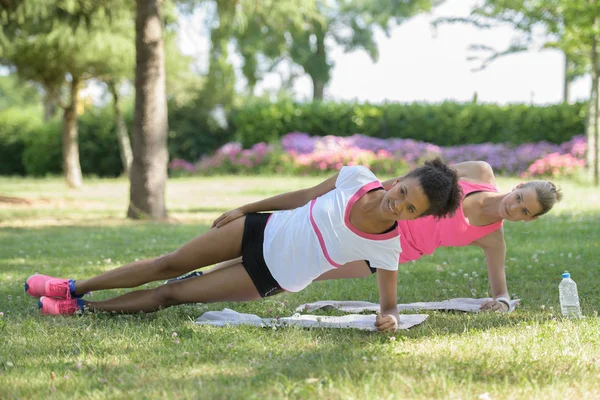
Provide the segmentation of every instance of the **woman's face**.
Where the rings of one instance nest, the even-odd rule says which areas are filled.
[[[425,194],[418,178],[414,177],[412,178],[407,178],[397,181],[391,189],[384,195],[381,205],[381,210],[382,214],[396,220],[410,220],[418,218],[424,213],[428,211],[430,205],[428,197]]]
[[[536,215],[542,211],[542,207],[537,198],[536,192],[534,188],[523,188],[522,186],[518,186],[513,191],[504,197],[500,204],[500,216],[504,219],[511,221],[522,221],[529,222],[538,218],[533,216]]]

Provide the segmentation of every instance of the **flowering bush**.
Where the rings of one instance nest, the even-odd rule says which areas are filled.
[[[284,151],[297,154],[309,154],[315,152],[332,152],[350,151],[358,149],[370,151],[375,154],[379,151],[384,151],[388,154],[411,164],[416,164],[424,159],[433,158],[441,153],[440,147],[429,143],[408,139],[380,139],[358,134],[347,137],[326,136],[322,137],[312,137],[305,133],[294,132],[283,136],[281,140],[281,145]]]
[[[384,150],[379,150],[376,152],[354,148],[343,148],[336,150],[318,150],[312,153],[306,154],[299,154],[291,153],[294,164],[293,172],[301,174],[309,174],[338,171],[345,165],[363,165],[367,167],[377,174],[400,174],[408,169],[408,163],[401,158],[395,156]]]
[[[575,157],[580,159],[584,159],[586,154],[587,147],[587,143],[585,135],[579,135],[574,137],[569,141],[561,144],[560,149],[560,153],[565,154],[570,154]]]
[[[555,176],[570,175],[583,166],[586,147],[585,137],[578,136],[560,145],[545,142],[531,143],[515,146],[488,143],[441,147],[425,142],[408,139],[380,139],[357,134],[348,137],[326,136],[322,137],[310,136],[306,133],[294,132],[283,136],[279,145],[272,145],[262,142],[256,144],[249,149],[244,149],[240,143],[231,142],[218,149],[212,156],[205,156],[195,165],[183,160],[174,159],[168,167],[177,174],[188,173],[212,174],[217,173],[269,173],[304,174],[327,173],[339,170],[343,165],[365,165],[377,174],[398,175],[428,159],[439,156],[449,163],[456,163],[471,160],[482,160],[488,162],[496,172],[532,177],[544,175]]]
[[[585,166],[585,161],[577,158],[570,154],[552,153],[544,157],[533,162],[526,171],[521,174],[521,177],[525,178],[544,177],[551,177],[555,178],[572,176]]]
[[[191,163],[187,161],[180,159],[174,159],[167,165],[172,174],[176,176],[185,175],[197,172],[196,167]]]
[[[196,167],[199,172],[206,173],[231,173],[248,172],[252,173],[261,172],[261,168],[266,164],[269,164],[274,155],[276,155],[275,147],[262,142],[256,144],[249,149],[243,149],[241,144],[236,142],[231,142],[218,149],[213,156],[205,156],[197,163]]]
[[[516,146],[510,146],[503,144],[493,144],[489,143],[448,147],[442,149],[442,156],[448,163],[456,163],[471,160],[482,160],[488,162],[492,167],[496,171],[508,174],[518,174],[526,170],[529,165],[536,160],[554,152],[560,152],[560,146],[542,141],[543,142],[523,144]]]

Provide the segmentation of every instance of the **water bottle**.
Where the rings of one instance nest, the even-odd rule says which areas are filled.
[[[568,317],[581,318],[581,313],[580,306],[577,288],[577,284],[570,277],[570,273],[565,271],[562,275],[562,280],[559,286],[559,296],[562,315]]]

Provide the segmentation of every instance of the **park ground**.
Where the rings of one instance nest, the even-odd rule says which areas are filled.
[[[299,293],[290,293],[246,304],[221,303],[180,306],[145,315],[86,314],[74,317],[40,317],[35,300],[23,293],[23,281],[34,272],[77,279],[96,274],[134,260],[157,256],[170,251],[209,228],[212,221],[223,212],[247,202],[320,182],[316,177],[229,177],[175,178],[168,181],[167,202],[170,219],[165,222],[140,222],[125,220],[129,187],[126,179],[87,179],[83,190],[68,190],[62,179],[0,178],[0,193],[22,201],[0,203],[0,398],[164,398],[249,399],[253,398],[402,399],[600,399],[600,278],[600,190],[577,180],[559,181],[566,198],[548,215],[531,223],[506,223],[508,285],[512,297],[521,299],[521,305],[511,314],[428,312],[428,321],[409,330],[386,334],[347,330],[238,327],[219,328],[195,325],[193,321],[205,311],[229,308],[266,317],[290,316],[301,303],[327,299],[378,301],[375,278],[317,283]],[[434,301],[457,297],[485,297],[489,295],[483,254],[478,248],[440,249],[432,256],[399,267],[399,302]],[[562,271],[569,270],[578,285],[584,318],[577,321],[561,318],[558,301],[558,286]],[[514,178],[500,178],[499,187],[508,191],[519,182]],[[124,292],[125,290],[92,293],[94,300]]]

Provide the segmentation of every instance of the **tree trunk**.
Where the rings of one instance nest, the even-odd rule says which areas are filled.
[[[134,219],[145,218],[160,219],[166,217],[165,196],[168,157],[167,146],[167,114],[162,23],[160,15],[161,0],[136,0],[136,59],[135,82],[135,102],[133,132],[133,161],[130,173],[130,201],[127,216]]]
[[[133,157],[131,145],[129,136],[122,112],[121,112],[119,100],[119,94],[115,83],[111,81],[107,83],[110,92],[113,97],[113,103],[115,119],[115,124],[119,147],[121,160],[122,161],[124,174],[129,177],[131,164],[132,164]]]
[[[316,79],[317,78],[313,78],[313,101],[323,101],[325,83]]]
[[[326,76],[330,77],[329,76],[329,71],[330,67],[327,63],[325,44],[324,43],[325,37],[323,32],[319,32],[316,36],[316,43],[317,47],[315,56],[318,61],[318,64],[322,64],[326,70]],[[324,90],[326,83],[327,85],[328,80],[319,79],[318,77],[314,76],[312,77],[313,85],[313,100],[322,101],[324,96]]]
[[[563,55],[565,56],[564,71],[563,94],[563,103],[569,104],[570,93],[571,91],[572,79],[570,75],[571,64],[569,59],[566,53]]]
[[[586,141],[587,145],[586,160],[586,167],[589,172],[589,176],[593,178],[594,153],[593,149],[595,148],[594,133],[594,127],[596,118],[595,99],[598,88],[594,89],[594,79],[592,76],[592,87],[587,107],[586,130]]]
[[[599,166],[600,162],[599,155],[600,157],[599,140],[599,132],[600,100],[599,87],[600,83],[599,74],[600,71],[596,70],[592,85],[596,88],[595,95],[593,99],[594,115],[592,127],[589,131],[588,142],[588,159],[591,163],[590,166],[593,176],[593,181],[595,186],[600,186],[600,178],[599,174],[600,170]],[[591,158],[589,155],[591,152]]]
[[[600,182],[600,170],[599,166],[600,162],[599,136],[600,96],[600,64],[598,58],[598,42],[595,37],[592,40],[591,53],[592,75],[592,83],[591,94],[589,102],[587,124],[587,165],[593,177],[594,186],[599,186]]]
[[[44,86],[43,106],[44,108],[44,121],[47,122],[53,118],[57,113],[59,107],[60,99],[60,87],[52,86]]]
[[[82,173],[79,159],[78,138],[77,104],[78,102],[79,78],[73,77],[70,86],[70,99],[69,104],[64,108],[62,131],[62,146],[63,170],[68,185],[73,188],[79,188],[82,184]]]

